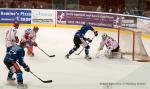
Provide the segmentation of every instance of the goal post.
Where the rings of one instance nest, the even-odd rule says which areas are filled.
[[[142,62],[146,61],[149,61],[149,58],[143,43],[142,38],[142,32],[138,31],[136,30],[138,29],[126,28],[119,28],[118,31],[118,42],[120,46],[120,49],[123,55],[130,59],[132,59],[134,61],[144,61]]]

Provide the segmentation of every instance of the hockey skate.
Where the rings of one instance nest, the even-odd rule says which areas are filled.
[[[68,59],[69,59],[69,55],[68,53],[65,57]]]
[[[7,80],[7,85],[12,86],[16,85],[14,81],[15,81],[15,78],[11,77],[8,77]]]
[[[23,82],[20,82],[17,84],[17,88],[20,89],[27,89],[29,87],[27,85],[22,83]]]
[[[89,62],[92,58],[88,55],[85,55],[85,60],[86,58]]]
[[[29,53],[31,54],[27,54],[29,55],[27,56],[34,57],[34,53]]]
[[[16,79],[13,77],[9,77],[8,76],[7,81],[14,81]]]

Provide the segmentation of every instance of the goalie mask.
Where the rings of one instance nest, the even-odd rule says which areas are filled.
[[[102,39],[105,40],[106,39],[108,35],[105,33],[102,35]]]

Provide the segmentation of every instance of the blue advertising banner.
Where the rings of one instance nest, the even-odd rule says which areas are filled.
[[[12,10],[8,9],[10,10],[4,9],[0,9],[0,23],[11,23],[15,21],[19,21],[20,23],[31,24],[31,10]]]

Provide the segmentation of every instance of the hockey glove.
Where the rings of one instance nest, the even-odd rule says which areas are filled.
[[[36,47],[37,47],[37,43],[35,42],[32,44]]]
[[[98,31],[95,31],[94,34],[96,36],[98,36]]]
[[[24,67],[25,71],[30,72],[30,69],[28,65],[27,65]]]
[[[92,41],[90,38],[87,38],[87,40],[90,44]]]
[[[19,39],[17,35],[16,37],[15,35],[16,43],[19,43]]]

